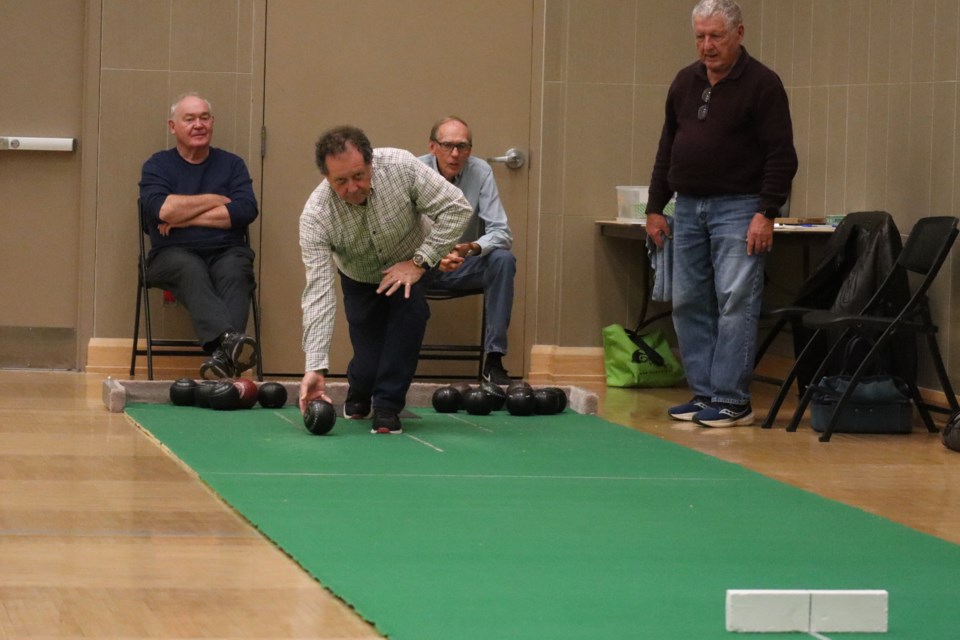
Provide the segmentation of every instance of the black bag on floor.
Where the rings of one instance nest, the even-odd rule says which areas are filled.
[[[913,408],[906,383],[888,374],[862,378],[843,408],[835,429],[836,433],[889,433],[904,434],[912,432]],[[814,430],[822,432],[826,429],[839,397],[849,385],[851,376],[846,374],[823,377],[818,388],[828,391],[817,391],[811,400],[811,424]]]
[[[906,434],[911,432],[913,420],[913,406],[908,385],[902,379],[875,369],[870,376],[862,376],[853,392],[844,405],[834,431],[840,433]],[[865,353],[869,348],[869,340],[861,337],[851,338],[845,350],[844,361],[844,374],[825,376],[821,379],[811,400],[811,426],[815,431],[825,432],[840,397],[849,386],[852,376],[848,371],[855,371],[863,357],[857,360],[857,352]]]

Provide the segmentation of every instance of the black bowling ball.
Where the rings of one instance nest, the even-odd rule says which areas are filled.
[[[303,416],[304,423],[308,431],[315,435],[323,435],[329,433],[336,421],[336,412],[333,405],[323,400],[313,400],[308,404],[307,409]]]
[[[463,396],[462,404],[467,413],[473,415],[488,415],[492,410],[492,405],[488,394],[478,387],[474,387],[467,391]]]
[[[489,396],[491,403],[491,409],[494,411],[498,411],[502,409],[506,400],[507,395],[503,388],[493,382],[485,381],[480,384],[480,389]]]
[[[178,379],[172,383],[169,389],[169,396],[172,403],[178,406],[193,406],[195,403],[195,391],[199,384],[195,380],[183,377]]]
[[[460,391],[452,386],[442,386],[435,390],[432,396],[432,405],[435,411],[439,413],[455,413],[461,408],[462,398]]]
[[[240,404],[240,391],[234,384],[232,379],[224,379],[215,383],[212,387],[209,393],[209,402],[210,408],[220,411],[227,411],[237,409]]]
[[[203,408],[210,408],[210,403],[209,399],[211,391],[218,381],[201,381],[195,389],[194,394],[194,403],[196,407]]]
[[[512,380],[507,387],[506,391],[508,395],[512,391],[519,389],[526,389],[532,391],[532,386],[527,382],[523,380]]]
[[[514,416],[529,416],[534,414],[535,410],[535,402],[533,390],[520,387],[515,389],[507,394],[505,403],[507,411]]]
[[[258,393],[258,400],[261,406],[265,408],[282,408],[286,404],[288,397],[287,390],[283,384],[275,382],[266,382],[261,384]]]
[[[537,415],[552,415],[558,413],[560,405],[560,401],[556,392],[546,388],[540,388],[533,391],[534,401],[534,410]]]
[[[566,392],[562,389],[558,387],[547,387],[547,389],[553,391],[557,396],[559,405],[558,409],[558,413],[563,412],[568,405],[568,398]]]

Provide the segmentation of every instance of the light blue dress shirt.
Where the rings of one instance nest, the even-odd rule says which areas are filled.
[[[466,165],[452,183],[461,190],[472,208],[474,213],[460,242],[476,242],[481,248],[481,255],[485,255],[497,248],[511,250],[513,238],[490,165],[484,160],[471,156]],[[436,159],[431,153],[418,158],[439,173]],[[484,233],[479,237],[480,222],[482,220]]]

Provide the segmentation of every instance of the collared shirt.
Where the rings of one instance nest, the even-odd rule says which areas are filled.
[[[451,182],[461,190],[473,209],[474,214],[460,242],[477,242],[481,248],[481,255],[485,255],[496,248],[511,249],[513,237],[509,227],[506,213],[502,205],[492,169],[488,163],[481,159],[471,156],[466,165]],[[420,156],[420,160],[439,173],[436,157],[431,154]],[[483,234],[478,237],[480,229],[480,221],[483,221]]]
[[[453,247],[470,218],[471,210],[461,191],[419,161],[410,153],[401,149],[380,148],[373,150],[371,192],[365,205],[352,205],[342,200],[324,179],[308,199],[300,217],[300,245],[306,272],[306,285],[302,296],[303,322],[303,343],[307,371],[328,368],[329,350],[333,332],[336,306],[334,280],[336,269],[358,282],[379,284],[386,268],[409,259],[417,252],[424,255],[429,265],[436,265]]]

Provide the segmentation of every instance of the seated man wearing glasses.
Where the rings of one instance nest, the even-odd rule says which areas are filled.
[[[513,239],[490,165],[482,159],[471,157],[472,139],[469,127],[460,117],[448,116],[438,121],[430,131],[429,153],[419,158],[460,189],[473,209],[473,214],[465,232],[450,254],[444,259],[449,266],[457,266],[453,271],[431,270],[428,283],[430,288],[452,290],[483,288],[487,321],[484,343],[485,358],[482,378],[496,384],[505,385],[511,383],[501,359],[507,352],[507,335],[512,309],[516,260],[510,250]]]

